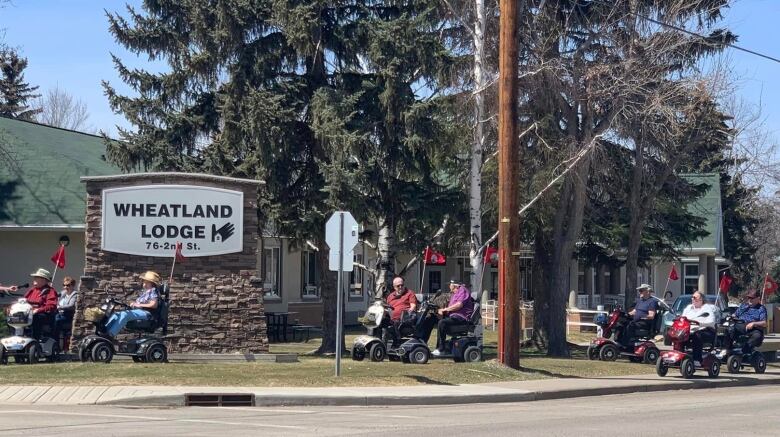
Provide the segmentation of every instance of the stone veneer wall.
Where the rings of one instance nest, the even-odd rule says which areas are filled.
[[[156,271],[167,281],[170,274],[172,258],[148,257],[101,251],[102,211],[102,190],[107,188],[159,184],[208,186],[244,192],[244,218],[243,251],[239,253],[202,257],[190,257],[183,263],[177,263],[170,289],[170,303],[168,333],[165,340],[170,352],[223,353],[268,353],[268,343],[263,301],[262,282],[257,276],[258,224],[257,207],[258,182],[205,175],[177,173],[148,173],[130,175],[82,178],[87,190],[85,270],[81,280],[80,297],[75,316],[72,346],[76,346],[79,338],[94,332],[94,327],[83,319],[83,309],[98,305],[106,296],[131,301],[141,292],[141,284],[137,276],[148,270]]]

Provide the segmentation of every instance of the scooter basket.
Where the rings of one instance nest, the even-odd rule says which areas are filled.
[[[17,313],[10,315],[7,319],[7,323],[12,324],[24,324],[28,323],[28,318],[27,314],[23,313]]]
[[[84,319],[91,322],[97,322],[101,320],[105,316],[105,312],[99,308],[91,307],[84,310]]]

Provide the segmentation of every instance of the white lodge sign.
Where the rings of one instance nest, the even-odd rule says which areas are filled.
[[[208,187],[181,185],[148,185],[107,189],[103,190],[102,205],[102,250],[127,254],[165,257],[173,257],[177,241],[182,243],[184,256],[191,257],[217,255],[243,251],[243,192]]]

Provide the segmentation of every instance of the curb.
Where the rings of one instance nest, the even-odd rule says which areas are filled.
[[[380,396],[356,396],[352,395],[338,396],[267,394],[255,393],[255,406],[262,407],[295,406],[351,406],[436,405],[526,402],[624,394],[680,390],[688,390],[773,385],[780,385],[780,378],[740,378],[738,379],[723,379],[714,381],[709,379],[677,380],[651,384],[643,383],[613,387],[595,387],[542,390],[529,390],[501,388],[502,393],[482,394],[470,394],[466,393],[448,394],[398,396],[394,395]],[[184,406],[185,393],[174,395],[148,396],[119,399],[95,403],[101,405],[163,407],[177,407]]]

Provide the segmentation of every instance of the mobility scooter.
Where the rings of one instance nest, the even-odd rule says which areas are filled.
[[[620,307],[616,307],[608,316],[603,313],[596,316],[593,321],[602,329],[602,334],[591,342],[587,350],[587,357],[591,360],[614,361],[620,357],[625,357],[633,362],[640,363],[655,364],[660,353],[658,348],[652,340],[653,336],[657,333],[659,324],[662,323],[662,318],[658,312],[653,321],[652,329],[642,329],[634,331],[637,337],[623,340],[624,345],[617,341],[623,334],[632,318]]]
[[[480,292],[472,292],[471,297],[474,302],[473,312],[467,324],[456,327],[451,333],[451,339],[446,342],[441,355],[435,358],[450,358],[457,362],[477,362],[482,360],[483,344],[483,328],[481,318]],[[424,364],[432,356],[427,341],[435,323],[426,323],[427,318],[438,310],[437,306],[431,302],[441,293],[439,292],[432,298],[423,302],[418,318],[418,330],[425,338],[414,337],[401,344],[400,348],[404,351],[402,358],[404,362]]]
[[[750,351],[747,343],[748,335],[741,335],[736,337],[730,350],[722,349],[718,351],[717,355],[719,359],[726,360],[726,368],[728,372],[734,374],[738,373],[744,368],[748,366],[752,366],[756,374],[760,374],[766,372],[767,363],[763,353],[755,349]],[[724,336],[728,330],[732,332],[728,334],[733,336],[734,326],[746,323],[729,315],[721,326],[724,328]],[[756,348],[763,343],[763,338],[756,346]]]
[[[698,322],[687,318],[683,316],[677,316],[668,331],[668,335],[672,342],[673,350],[663,351],[657,361],[656,366],[657,375],[662,377],[666,375],[669,368],[679,368],[682,377],[687,379],[692,377],[696,369],[705,369],[710,377],[717,377],[720,372],[721,361],[716,357],[713,346],[704,350],[700,368],[696,367],[691,352],[685,348],[690,338],[692,326],[699,326]]]
[[[167,362],[168,351],[160,336],[154,335],[157,330],[161,328],[163,337],[167,334],[169,299],[169,287],[167,283],[162,284],[157,307],[151,312],[152,318],[145,320],[137,320],[131,321],[126,325],[125,330],[139,335],[127,341],[119,341],[106,334],[105,326],[109,318],[116,312],[128,309],[129,305],[114,299],[106,299],[97,311],[85,311],[85,318],[93,323],[95,327],[95,333],[87,336],[79,342],[78,351],[79,359],[84,362],[89,361],[110,363],[115,355],[131,356],[134,362],[158,363]]]
[[[0,364],[4,365],[8,363],[9,357],[13,357],[16,363],[36,364],[42,358],[49,362],[57,361],[60,351],[58,343],[50,334],[53,330],[54,316],[50,317],[52,322],[42,325],[42,336],[38,339],[32,338],[31,327],[33,323],[34,309],[24,298],[20,298],[10,307],[7,319],[8,325],[14,329],[14,335],[0,340]],[[18,288],[25,288],[29,285],[25,284]],[[49,292],[54,292],[51,288]]]
[[[351,354],[352,360],[361,361],[367,357],[372,361],[379,362],[387,358],[398,361],[403,352],[392,348],[393,336],[390,331],[395,329],[392,325],[391,316],[392,307],[378,298],[373,304],[368,307],[364,316],[358,319],[367,330],[367,334],[356,337],[353,343]],[[402,316],[397,333],[399,343],[413,336],[417,322],[418,314],[405,312]]]

